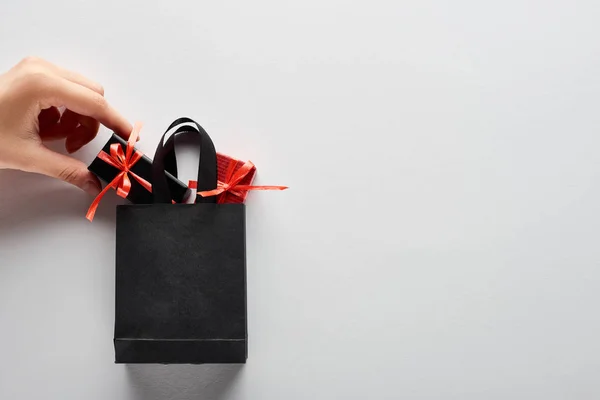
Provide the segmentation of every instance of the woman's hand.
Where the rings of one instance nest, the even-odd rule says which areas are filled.
[[[6,73],[0,76],[0,167],[38,173],[63,180],[76,186],[93,195],[99,194],[101,188],[100,183],[81,161],[52,151],[43,145],[45,140],[65,139],[66,150],[70,153],[77,151],[96,136],[100,123],[127,138],[132,128],[129,122],[110,106],[105,99],[102,86],[76,73],[63,69],[44,60],[33,58],[26,58]],[[65,107],[65,111],[61,114],[58,108]]]

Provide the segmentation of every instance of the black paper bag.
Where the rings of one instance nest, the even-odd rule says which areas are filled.
[[[122,205],[117,208],[115,349],[117,363],[159,363],[166,364],[189,363],[245,363],[247,356],[246,277],[245,244],[245,209],[243,204],[216,204],[216,197],[197,197],[197,204],[171,204],[171,196],[165,172],[165,159],[172,160],[175,154],[173,137],[164,143],[165,135],[178,126],[174,134],[191,132],[200,136],[200,162],[198,178],[199,191],[216,189],[217,183],[216,153],[210,137],[198,124],[185,117],[173,123],[159,143],[153,163],[153,205]]]

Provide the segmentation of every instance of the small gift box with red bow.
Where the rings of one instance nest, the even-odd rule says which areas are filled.
[[[250,190],[283,190],[288,187],[282,186],[258,186],[252,185],[254,179],[257,171],[255,165],[249,161],[242,161],[221,153],[217,153],[217,174],[218,176],[217,189],[208,192],[208,195],[217,195],[217,204],[240,204],[244,203]],[[197,189],[197,181],[189,181],[189,187],[192,189]]]
[[[239,177],[239,182],[227,191],[220,194],[217,199],[217,203],[244,203],[248,194],[248,189],[243,189],[243,187],[248,187],[252,184],[256,174],[256,168],[252,163],[244,162],[224,154],[217,153],[218,185],[222,185],[231,181],[237,173]]]
[[[112,188],[116,190],[117,194],[135,204],[150,204],[153,200],[151,188],[152,180],[152,160],[133,147],[133,143],[137,140],[137,132],[133,132],[134,140],[130,144],[114,133],[98,155],[88,167],[88,170],[96,175],[107,184],[105,190]],[[191,191],[185,184],[168,172],[165,173],[173,197],[173,201],[177,203],[184,202],[189,196]]]

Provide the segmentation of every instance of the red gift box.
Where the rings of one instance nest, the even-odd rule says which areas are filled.
[[[220,153],[217,154],[218,181],[221,183],[229,182],[234,173],[240,170],[240,169],[245,163],[241,161]],[[218,196],[217,203],[244,203],[248,194],[248,190],[237,190],[233,187],[231,190],[223,192]],[[251,186],[255,177],[256,173],[256,167],[252,166],[251,170],[242,179],[239,183],[239,185]]]
[[[284,186],[253,186],[252,183],[256,174],[256,168],[252,162],[248,161],[244,162],[224,154],[217,152],[217,162],[218,176],[217,189],[199,193],[202,196],[208,196],[217,195],[217,203],[221,204],[226,203],[244,203],[249,190],[284,190],[288,188]],[[189,186],[192,190],[197,188],[197,181],[189,181]]]

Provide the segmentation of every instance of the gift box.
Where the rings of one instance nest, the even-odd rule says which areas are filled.
[[[223,154],[217,153],[218,182],[225,183],[230,181],[236,172],[238,172],[246,164],[240,160],[234,158]],[[231,190],[224,192],[218,196],[217,201],[219,203],[244,203],[248,194],[248,190],[241,190],[234,188]],[[253,164],[248,172],[240,180],[239,185],[244,186],[251,186],[256,174],[256,168]]]
[[[171,204],[172,194],[166,170],[177,173],[171,164],[175,159],[174,135],[165,143],[164,137],[159,142],[152,166],[152,179],[153,203],[144,205],[122,205],[117,208],[116,265],[115,362],[120,363],[199,364],[208,363],[246,363],[247,354],[245,204],[217,204],[217,196],[221,194],[217,181],[217,156],[212,141],[204,129],[191,120],[184,118],[174,122],[165,134],[175,131],[173,135],[186,132],[200,136],[200,163],[197,182],[199,194],[195,204]]]
[[[117,135],[113,133],[111,137],[104,146],[99,154],[88,167],[88,170],[96,175],[107,184],[113,181],[123,170],[120,165],[123,161],[115,153],[114,144],[120,147],[120,152],[125,157],[127,150],[127,142]],[[126,197],[131,203],[138,204],[149,204],[153,202],[152,192],[134,177],[130,179],[131,185]],[[131,166],[130,171],[150,184],[152,184],[152,160],[146,156],[139,153],[137,149],[133,148],[133,155],[136,151],[141,155],[140,159]],[[172,200],[178,203],[185,202],[191,192],[187,186],[173,175],[167,172],[166,176],[170,191],[173,197]]]
[[[245,202],[249,190],[266,189],[264,188],[277,189],[281,189],[281,187],[262,186],[251,186],[256,174],[256,168],[252,163],[244,162],[229,156],[223,154],[217,153],[217,165],[218,187],[223,187],[229,182],[235,179],[236,174],[241,174],[236,183],[227,190],[217,195],[217,203],[222,204],[226,203],[233,204],[240,204]],[[188,184],[190,189],[197,189],[197,181],[190,180]]]
[[[224,154],[217,152],[217,169],[218,187],[223,187],[227,184],[230,184],[227,190],[217,195],[217,203],[222,204],[226,203],[233,204],[240,204],[245,202],[249,190],[275,190],[273,189],[281,190],[283,187],[265,186],[252,186],[256,173],[256,167],[250,162],[245,162]],[[174,151],[165,158],[165,170],[175,176],[177,176],[177,165]],[[190,189],[197,189],[197,181],[191,180],[187,183]],[[172,136],[167,142],[171,145],[170,141],[175,139]]]
[[[278,186],[252,185],[254,179],[256,174],[256,167],[252,162],[248,161],[244,162],[229,156],[217,152],[217,160],[218,174],[217,189],[211,192],[217,196],[217,204],[244,204],[249,191],[254,190],[285,190],[288,186]],[[190,189],[197,189],[197,181],[190,180],[188,184]],[[174,160],[170,164],[175,165]]]

